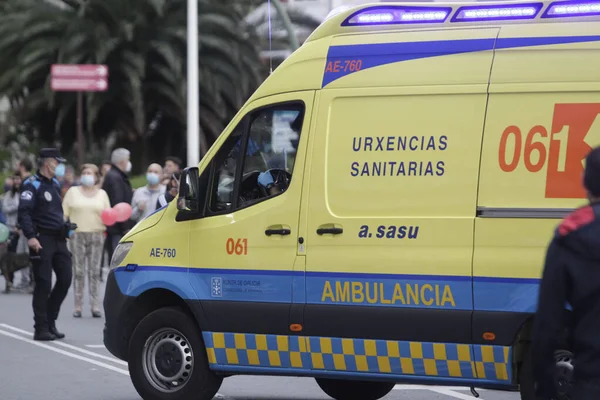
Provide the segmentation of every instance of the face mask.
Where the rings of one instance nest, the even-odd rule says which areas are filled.
[[[93,186],[95,184],[95,180],[94,176],[90,175],[82,175],[81,177],[81,181],[82,185],[89,187]]]
[[[65,165],[61,163],[56,166],[54,173],[56,177],[61,178],[59,177],[64,177],[65,171]]]
[[[126,167],[126,171],[127,173],[131,172],[132,166],[132,164],[129,160],[128,163]]]
[[[158,174],[154,173],[147,173],[146,177],[147,179],[148,185],[149,183],[152,187],[153,186],[159,183],[160,178]]]

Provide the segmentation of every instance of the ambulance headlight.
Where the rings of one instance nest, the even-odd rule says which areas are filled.
[[[133,246],[133,242],[123,242],[118,245],[114,251],[110,264],[110,269],[113,269],[117,267],[122,263]]]

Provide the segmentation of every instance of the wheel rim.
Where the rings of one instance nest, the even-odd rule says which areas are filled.
[[[566,400],[570,399],[573,371],[574,370],[572,353],[565,351],[559,351],[555,353],[555,383],[557,391],[561,400]]]
[[[143,350],[142,359],[142,363],[145,376],[149,383],[156,389],[165,393],[170,393],[175,392],[184,387],[189,380],[193,371],[194,361],[194,357],[192,349],[186,337],[180,332],[172,328],[164,328],[153,333],[147,340]]]

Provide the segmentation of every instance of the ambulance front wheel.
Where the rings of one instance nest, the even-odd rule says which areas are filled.
[[[316,381],[320,388],[329,396],[336,400],[377,400],[382,398],[388,394],[394,387],[396,383],[364,381],[356,381],[320,378],[316,378]]]
[[[209,368],[205,347],[201,333],[192,319],[178,308],[167,307],[154,311],[141,320],[135,329],[130,339],[128,354],[128,361],[130,376],[135,388],[143,400],[182,400],[186,399],[205,400],[211,400],[220,388],[223,378],[214,374]]]

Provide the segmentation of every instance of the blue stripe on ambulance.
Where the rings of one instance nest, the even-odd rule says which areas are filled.
[[[307,272],[304,285],[304,272],[255,270],[193,269],[174,267],[139,266],[134,273],[127,272],[121,267],[114,272],[121,292],[130,296],[137,296],[149,289],[158,288],[169,289],[185,300],[242,301],[255,302],[290,303],[304,299],[304,287],[306,303],[311,304],[348,305],[359,306],[445,309],[452,310],[499,311],[531,313],[536,311],[539,279],[454,276],[414,275],[346,273]],[[301,296],[293,291],[293,286],[303,292]],[[294,279],[298,284],[292,285]]]
[[[418,42],[367,44],[332,46],[329,49],[323,78],[322,87],[344,76],[357,72],[344,68],[340,68],[336,70],[330,67],[336,63],[343,66],[345,61],[355,61],[360,60],[362,64],[360,70],[388,64],[412,60],[488,50],[518,48],[536,46],[591,42],[600,41],[600,36],[559,36],[557,37],[547,37],[484,39],[476,39]]]

